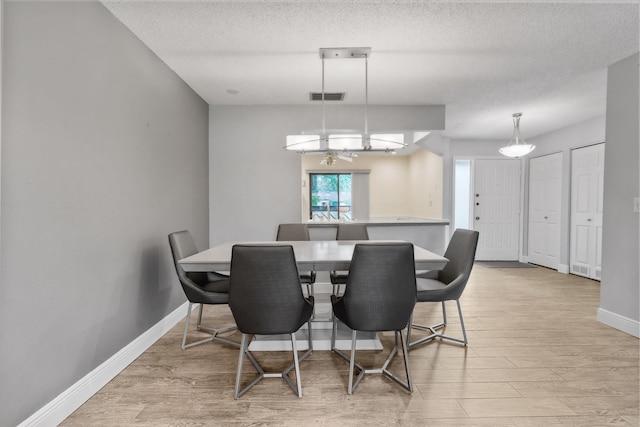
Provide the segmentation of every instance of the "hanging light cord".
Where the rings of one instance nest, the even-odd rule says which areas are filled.
[[[364,128],[365,137],[368,137],[369,134],[368,129],[368,116],[367,112],[368,104],[368,55],[364,54],[365,62],[365,130]]]
[[[321,138],[325,138],[326,134],[326,130],[325,125],[326,127],[325,108],[325,56],[323,53],[322,58],[322,112],[322,134]]]
[[[516,145],[521,144],[522,144],[519,129],[519,123],[521,115],[521,113],[514,113],[513,116],[514,130],[512,139],[514,140]]]

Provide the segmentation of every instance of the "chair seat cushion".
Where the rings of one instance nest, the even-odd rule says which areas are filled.
[[[229,275],[217,272],[207,272],[207,280],[212,282],[220,280],[229,279]]]
[[[229,289],[230,279],[225,279],[221,280],[217,280],[197,286],[204,292],[189,292],[186,288],[185,291],[191,303],[214,304],[228,304],[229,300]]]
[[[417,271],[416,272],[416,278],[438,279],[438,271],[434,270],[419,270]]]
[[[454,297],[455,289],[449,287],[445,284],[435,279],[419,278],[416,279],[417,293],[417,302],[437,302],[450,299],[455,299]]]
[[[347,284],[348,274],[347,272],[343,272],[331,271],[330,274],[330,280],[333,285],[338,285]]]
[[[300,282],[303,284],[314,284],[316,280],[316,273],[315,271],[311,271],[307,273],[300,273]]]
[[[217,280],[206,283],[202,288],[207,292],[222,293],[228,293],[229,291],[230,280],[225,279],[223,280]]]

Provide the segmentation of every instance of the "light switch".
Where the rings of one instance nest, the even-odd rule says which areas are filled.
[[[634,198],[634,212],[636,213],[640,213],[640,198]]]

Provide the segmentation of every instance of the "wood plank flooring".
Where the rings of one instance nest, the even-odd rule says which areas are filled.
[[[596,322],[596,311],[599,305],[600,286],[598,282],[541,268],[521,269],[486,268],[476,265],[461,301],[469,338],[469,347],[435,340],[411,351],[410,361],[416,388],[411,395],[390,380],[379,375],[368,375],[351,397],[346,393],[348,364],[329,351],[317,351],[301,364],[303,398],[297,398],[280,378],[266,378],[238,400],[232,399],[238,350],[215,343],[202,345],[182,351],[179,346],[184,322],[176,326],[65,421],[62,426],[433,426],[441,427],[480,426],[639,426],[639,340]],[[435,323],[441,312],[438,304],[422,303],[415,306],[415,323]],[[227,307],[207,307],[204,324],[222,325],[232,323],[232,317]],[[278,369],[290,363],[290,352],[258,353],[258,358],[269,368]],[[382,334],[385,352],[361,351],[357,358],[365,364],[382,362],[392,341],[392,335]],[[448,303],[449,324],[447,334],[461,333],[454,303]],[[397,357],[390,368],[402,376],[402,359]],[[253,374],[247,361],[245,380]],[[193,339],[199,335],[193,331],[189,337]]]

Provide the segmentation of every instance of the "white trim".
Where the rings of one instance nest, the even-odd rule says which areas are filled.
[[[598,307],[597,316],[597,320],[604,324],[636,337],[640,339],[640,322],[638,321]]]
[[[184,318],[188,302],[185,302],[172,312],[88,374],[78,381],[20,424],[18,427],[45,426],[58,425],[143,353],[168,331]]]
[[[569,274],[569,265],[565,264],[559,264],[558,267],[557,271],[564,274]]]

